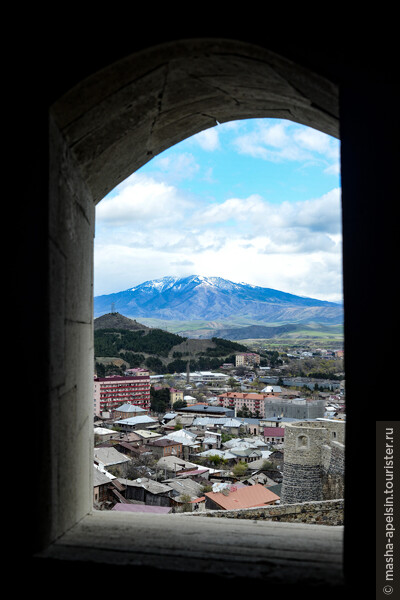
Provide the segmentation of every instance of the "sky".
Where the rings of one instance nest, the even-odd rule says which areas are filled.
[[[94,296],[122,291],[149,280],[169,276],[201,275],[218,277],[333,302],[342,302],[342,252],[340,162],[340,141],[321,132],[286,120],[274,119],[250,119],[219,124],[185,140],[155,157],[109,193],[96,207],[96,222],[94,272]]]

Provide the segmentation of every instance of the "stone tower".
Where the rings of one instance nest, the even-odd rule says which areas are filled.
[[[304,421],[288,424],[285,428],[285,443],[283,477],[281,499],[281,503],[293,503],[344,498],[344,448],[345,426],[344,422],[332,420],[320,420],[318,421]]]

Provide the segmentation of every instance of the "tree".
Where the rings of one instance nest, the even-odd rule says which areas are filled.
[[[272,462],[267,460],[264,460],[261,467],[261,470],[269,470],[274,469],[274,466]]]
[[[159,358],[151,356],[147,358],[146,357],[145,363],[146,367],[147,367],[152,371],[159,374],[162,374],[164,370],[164,367],[162,362]]]
[[[230,377],[227,382],[228,386],[232,387],[236,387],[241,385],[240,384],[235,378],[231,377]]]
[[[239,461],[232,469],[232,471],[236,478],[237,477],[243,477],[246,472],[248,468],[248,465],[243,461]]]
[[[246,404],[244,404],[241,410],[238,411],[237,414],[238,417],[251,418],[252,416],[252,414]]]
[[[169,406],[170,399],[169,388],[162,388],[157,390],[152,387],[150,389],[151,406],[151,410],[157,413],[161,413],[166,412]]]
[[[187,407],[187,402],[184,400],[177,400],[173,405],[173,410],[179,409],[182,408]]]
[[[190,512],[192,509],[191,503],[191,499],[190,495],[185,493],[186,494],[181,494],[178,499],[178,501],[182,502],[180,509],[181,512]]]
[[[207,461],[213,465],[214,467],[218,467],[227,463],[227,460],[217,454],[213,455],[211,455],[207,456]]]
[[[146,454],[141,456],[140,458],[133,458],[130,462],[126,464],[124,477],[134,480],[140,477],[149,477],[153,471],[155,471],[157,462],[154,456],[150,454]]]

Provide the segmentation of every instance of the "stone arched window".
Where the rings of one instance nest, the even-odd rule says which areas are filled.
[[[34,184],[32,192],[41,209],[23,211],[24,236],[32,247],[29,253],[21,246],[24,269],[43,283],[37,292],[38,318],[29,322],[30,339],[35,339],[35,366],[37,389],[40,393],[43,429],[35,460],[41,467],[40,477],[35,477],[35,497],[41,500],[36,504],[34,549],[50,555],[94,557],[102,563],[117,556],[136,564],[159,567],[159,557],[169,554],[161,545],[169,530],[176,535],[179,552],[164,563],[187,569],[193,568],[235,573],[243,552],[237,539],[246,539],[246,552],[251,545],[252,528],[238,531],[236,539],[231,537],[232,519],[220,519],[218,541],[212,548],[213,560],[209,562],[210,542],[204,518],[193,536],[194,521],[190,523],[191,537],[200,545],[191,554],[181,551],[180,527],[185,534],[187,522],[172,515],[124,515],[123,520],[111,511],[93,511],[93,310],[93,244],[96,204],[115,186],[163,149],[219,122],[252,117],[289,117],[331,135],[339,135],[339,90],[342,175],[345,303],[347,314],[346,337],[346,362],[353,366],[346,381],[346,397],[357,397],[360,333],[353,333],[373,305],[365,301],[365,279],[377,287],[382,283],[387,247],[368,243],[373,231],[379,241],[387,243],[387,210],[375,210],[377,192],[389,202],[394,195],[396,170],[389,149],[395,109],[392,83],[386,84],[380,70],[377,78],[360,68],[355,77],[349,77],[349,68],[337,54],[327,68],[309,72],[308,62],[323,65],[323,57],[316,59],[299,47],[299,64],[265,48],[231,40],[189,40],[190,34],[182,41],[152,46],[149,40],[138,51],[116,63],[104,61],[93,65],[78,44],[75,48],[79,61],[69,58],[75,44],[68,45],[68,70],[79,69],[69,78],[62,67],[56,70],[48,95],[51,102],[65,89],[69,90],[52,105],[48,121],[41,105],[38,120],[31,106],[20,116],[29,127],[25,140],[34,159],[28,163]],[[360,509],[355,494],[347,493],[347,523],[353,523]],[[266,577],[264,556],[270,563],[269,546],[257,547],[261,579]],[[355,492],[363,473],[358,464],[347,482]],[[225,548],[228,544],[238,553],[227,560]],[[358,535],[354,544],[347,545],[347,557],[359,544]],[[143,553],[144,538],[151,539],[151,546]],[[226,529],[226,543],[221,543],[221,529]],[[332,565],[327,562],[326,576],[332,575]],[[34,72],[39,71],[41,61],[35,60]],[[78,81],[86,72],[93,73],[84,81]],[[258,571],[251,560],[251,577]],[[52,49],[52,59],[57,60],[57,47]],[[350,440],[355,457],[359,448]],[[156,516],[164,519],[159,531]],[[368,144],[373,131],[374,145]]]
[[[296,449],[308,449],[309,447],[309,438],[307,435],[301,434],[297,436],[296,445]]]

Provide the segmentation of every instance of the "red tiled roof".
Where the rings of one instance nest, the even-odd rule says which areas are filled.
[[[273,503],[281,498],[280,497],[263,486],[259,484],[251,486],[246,486],[238,488],[231,486],[231,490],[227,496],[221,492],[209,492],[204,495],[211,499],[223,509],[228,510],[250,508],[257,507]]]

